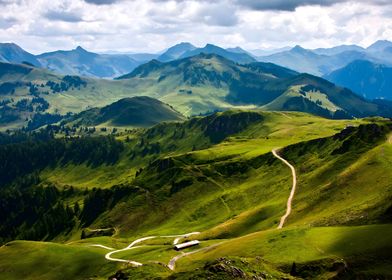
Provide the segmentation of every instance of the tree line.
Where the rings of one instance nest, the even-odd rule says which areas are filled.
[[[0,244],[16,239],[33,240],[51,240],[59,235],[66,235],[74,229],[84,228],[89,226],[106,211],[110,210],[120,201],[126,200],[139,189],[132,186],[115,186],[109,189],[104,189],[94,188],[90,190],[79,190],[71,187],[60,190],[54,186],[35,186],[40,181],[36,174],[31,175],[24,177],[24,181],[19,184],[12,187],[0,190]],[[79,204],[78,200],[82,200],[83,204]],[[71,205],[69,201],[73,201]]]
[[[35,171],[39,171],[49,166],[63,165],[69,163],[79,164],[86,163],[89,165],[96,166],[103,164],[113,164],[118,160],[123,149],[123,143],[115,140],[114,136],[101,136],[99,137],[68,138],[58,139],[48,139],[45,141],[35,141],[30,138],[23,142],[0,145],[0,187],[9,184],[18,177],[22,177]]]

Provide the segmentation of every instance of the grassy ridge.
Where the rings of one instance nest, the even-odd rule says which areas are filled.
[[[392,172],[392,146],[387,139],[388,128],[384,131],[380,128],[370,126],[366,129],[364,125],[358,132],[343,132],[339,135],[324,142],[318,141],[309,142],[301,147],[297,146],[288,147],[284,150],[284,154],[294,165],[298,166],[300,190],[294,201],[296,206],[289,221],[298,224],[326,225],[347,224],[352,225],[379,222],[390,222],[391,218],[387,214],[392,205],[389,201],[392,193],[392,187],[389,176]],[[302,154],[303,148],[309,152],[305,155],[298,156],[298,153]]]
[[[75,165],[71,164],[55,168],[48,168],[42,174],[42,178],[58,185],[72,185],[78,187],[109,187],[113,185],[131,181],[139,168],[145,166],[150,161],[157,157],[174,156],[192,152],[189,156],[194,163],[205,163],[217,161],[233,157],[242,157],[251,158],[266,153],[277,147],[282,147],[299,142],[331,135],[341,130],[347,125],[357,125],[363,122],[362,120],[329,120],[303,113],[291,112],[265,112],[255,111],[263,121],[256,122],[249,126],[245,126],[243,131],[229,137],[217,144],[211,143],[211,139],[205,134],[206,124],[214,119],[195,118],[182,124],[168,124],[158,125],[144,132],[130,135],[131,143],[124,143],[127,147],[116,165],[101,166],[92,168],[86,165]],[[149,153],[148,148],[153,144],[159,143],[160,149],[159,153]],[[222,115],[237,114],[242,111],[229,112],[216,114],[217,120]],[[135,156],[129,155],[130,151],[134,151]],[[125,140],[124,135],[120,139]]]

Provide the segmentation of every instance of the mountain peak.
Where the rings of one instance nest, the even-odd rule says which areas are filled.
[[[191,44],[187,42],[182,42],[180,43],[175,45],[169,48],[162,54],[158,57],[158,60],[165,62],[179,58],[179,57],[185,53],[185,52],[194,50],[196,47]]]
[[[207,43],[204,48],[205,49],[212,49],[221,48],[217,46],[209,43]]]
[[[187,42],[181,42],[176,45],[177,46],[181,46],[194,47],[191,43]]]
[[[388,47],[392,47],[392,42],[387,40],[378,40],[367,48],[367,50],[374,51],[382,51]]]
[[[301,53],[307,52],[307,50],[299,45],[297,45],[291,49],[291,51]]]
[[[238,45],[237,47],[231,48],[227,48],[226,50],[231,52],[238,53],[247,53],[247,51],[246,51],[240,47]]]
[[[75,50],[75,51],[82,52],[87,52],[87,50],[86,50],[80,46],[77,46]]]
[[[18,45],[12,42],[8,43],[1,43],[0,45],[11,48],[16,48],[20,49],[21,47]]]
[[[41,65],[34,55],[26,51],[16,44],[11,42],[12,43],[0,43],[0,61],[3,61],[11,63],[22,63],[27,62],[31,64],[36,66],[40,66]]]
[[[392,44],[392,42],[388,40],[377,40],[376,42],[371,45],[380,44]]]

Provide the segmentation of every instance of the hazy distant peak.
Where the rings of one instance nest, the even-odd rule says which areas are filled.
[[[291,50],[291,51],[300,53],[309,52],[309,51],[299,45],[294,46]]]
[[[75,50],[75,51],[80,52],[89,52],[80,46],[77,46]]]
[[[391,47],[392,47],[392,42],[391,42],[387,40],[378,40],[367,48],[367,50],[374,51],[384,51],[386,48]]]

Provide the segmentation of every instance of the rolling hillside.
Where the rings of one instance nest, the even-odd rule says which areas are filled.
[[[334,83],[346,87],[359,94],[360,94],[369,99],[385,99],[392,100],[392,68],[385,65],[377,64],[367,61],[358,60],[353,62],[342,68],[335,71],[324,77]]]
[[[67,205],[73,210],[54,209],[62,215],[61,223],[53,219],[51,233],[58,235],[38,239],[53,240],[60,244],[36,242],[11,242],[0,248],[0,256],[8,256],[7,261],[0,265],[0,276],[18,280],[27,270],[38,279],[50,279],[61,276],[64,268],[69,277],[96,277],[102,280],[120,270],[132,279],[160,277],[174,279],[231,279],[260,277],[296,279],[339,277],[369,278],[390,276],[392,257],[390,253],[391,211],[389,175],[391,171],[391,122],[385,119],[331,120],[295,112],[268,112],[243,110],[220,113],[205,117],[196,117],[181,123],[160,124],[147,130],[131,132],[127,141],[124,134],[114,140],[79,138],[61,139],[39,142],[32,146],[29,142],[0,147],[4,151],[15,156],[8,163],[21,179],[30,173],[39,175],[38,181],[10,179],[12,174],[0,173],[12,182],[2,186],[2,199],[9,201],[15,195],[21,197],[8,207],[19,218],[10,220],[8,216],[1,217],[0,233],[14,234],[22,231],[29,240],[40,234],[39,227],[53,211],[43,212],[47,206],[32,210],[38,216],[29,216],[31,230],[27,231],[22,222],[24,200],[31,199],[47,201],[49,205]],[[293,211],[282,230],[275,229],[285,211],[286,201],[290,191],[291,173],[285,165],[271,154],[271,149],[281,147],[279,154],[295,166],[298,178],[298,188],[293,203]],[[198,247],[185,250],[185,255],[176,262],[173,272],[167,266],[170,259],[181,254],[172,249],[172,239],[163,236],[196,231],[201,233],[181,240],[199,239],[201,243]],[[124,248],[139,237],[158,236],[157,238],[141,241],[136,248],[115,253],[112,257],[144,263],[141,267],[105,260],[105,253]],[[109,236],[85,236],[94,229],[111,229]],[[32,157],[29,171],[18,157]],[[34,156],[42,150],[48,151],[43,158]],[[56,254],[61,254],[61,262],[53,263]],[[85,269],[80,269],[80,261],[87,261]],[[39,261],[40,270],[31,265]],[[19,193],[11,189],[23,187]],[[88,247],[95,244],[107,247]],[[9,168],[2,162],[1,168]],[[69,228],[56,228],[61,225]]]
[[[62,76],[41,68],[37,68],[27,65],[0,63],[0,121],[2,130],[10,128],[20,128],[27,125],[30,120],[33,120],[35,115],[41,115],[40,119],[50,119],[51,117],[45,114],[63,116],[70,112],[77,113],[92,107],[108,105],[122,98],[133,96],[130,86],[125,82],[118,82],[107,80],[100,80],[76,76]]]
[[[67,120],[67,124],[81,126],[99,126],[112,127],[110,126],[119,127],[150,127],[159,123],[167,121],[179,121],[184,120],[185,117],[168,105],[161,102],[153,98],[140,96],[141,97],[125,98],[115,102],[102,108],[93,108],[82,112],[72,117],[71,120]]]

